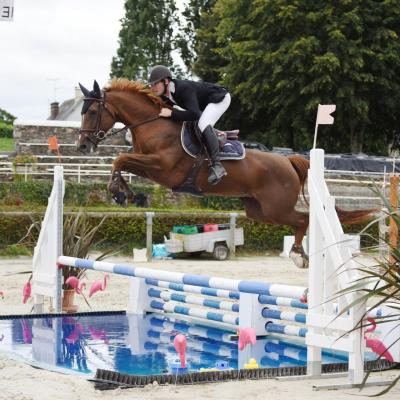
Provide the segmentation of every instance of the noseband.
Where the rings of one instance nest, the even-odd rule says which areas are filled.
[[[96,120],[96,125],[94,129],[80,129],[79,132],[80,136],[82,133],[93,145],[97,146],[98,141],[105,139],[107,135],[108,136],[104,130],[100,130],[100,126],[103,110],[106,110],[110,114],[115,122],[115,116],[113,112],[107,107],[105,100],[105,92],[102,91],[102,95],[100,98],[90,97],[84,97],[83,100],[86,101],[93,101],[99,103]]]
[[[128,129],[132,130],[139,126],[153,121],[162,118],[158,115],[154,116],[138,123],[128,125],[124,125],[124,127],[113,132],[108,133],[103,130],[100,130],[100,126],[103,110],[106,110],[111,116],[115,124],[116,121],[116,116],[107,106],[105,98],[106,94],[103,90],[100,98],[88,97],[84,97],[83,100],[92,101],[99,103],[96,120],[96,125],[94,129],[80,129],[78,134],[82,134],[95,146],[97,146],[98,142],[101,141],[107,137],[113,136],[119,133],[124,130]]]

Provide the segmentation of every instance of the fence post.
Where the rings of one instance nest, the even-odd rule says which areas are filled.
[[[235,257],[235,235],[236,223],[236,219],[238,215],[238,213],[230,213],[230,232],[229,241],[230,259],[234,259]]]
[[[152,257],[152,232],[153,218],[155,214],[154,212],[147,212],[145,213],[146,217],[146,252],[147,262],[151,261]]]

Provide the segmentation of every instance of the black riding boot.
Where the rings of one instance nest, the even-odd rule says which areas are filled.
[[[216,135],[212,126],[208,125],[202,133],[209,157],[210,157],[211,165],[209,168],[208,182],[213,185],[216,185],[227,173],[225,169],[221,163],[219,156],[219,144],[218,139]]]

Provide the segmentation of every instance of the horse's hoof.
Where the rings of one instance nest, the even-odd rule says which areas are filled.
[[[114,193],[113,199],[116,203],[124,207],[127,207],[127,197],[125,193],[123,192],[119,192],[115,194]]]
[[[292,259],[292,260],[296,266],[297,267],[303,269],[307,269],[309,265],[308,259],[304,258],[300,253],[297,253],[293,251],[292,250],[289,254],[289,258]]]

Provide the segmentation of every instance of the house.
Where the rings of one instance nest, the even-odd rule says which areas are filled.
[[[50,104],[50,116],[46,119],[50,120],[67,121],[81,121],[81,111],[83,103],[83,95],[81,91],[78,87],[75,87],[75,96],[71,99],[69,99],[61,103],[60,106],[58,102],[54,102]]]

